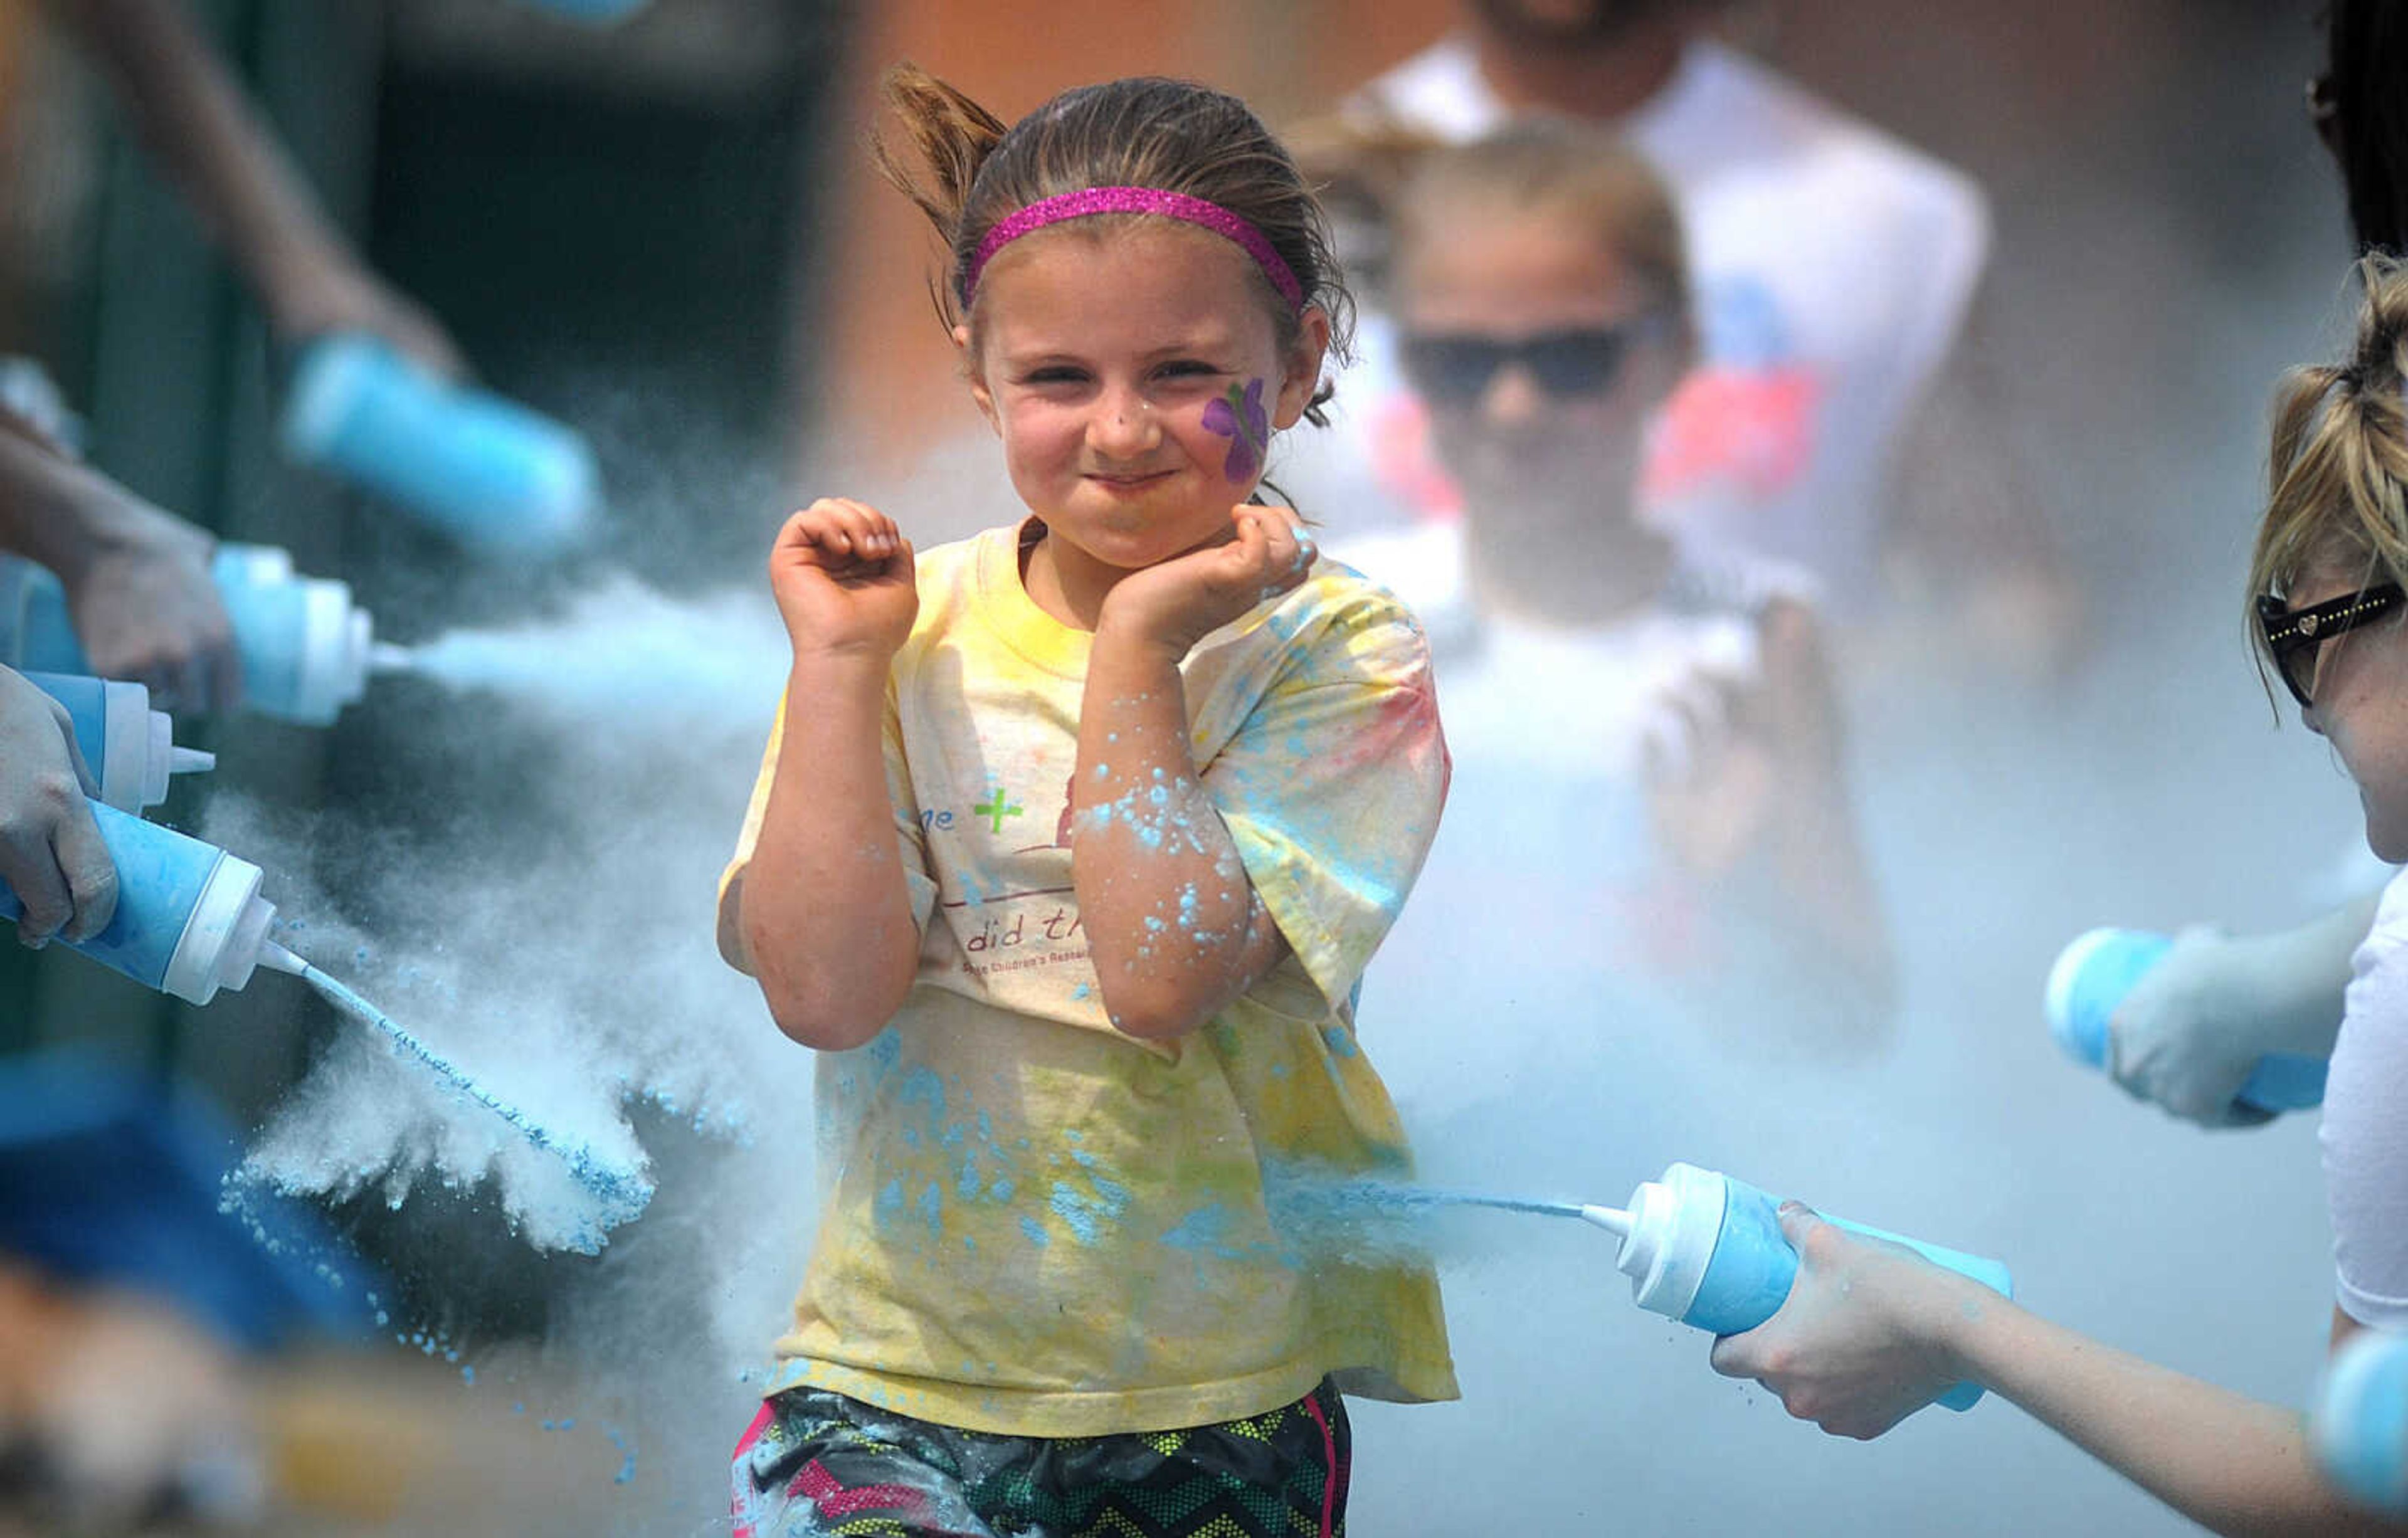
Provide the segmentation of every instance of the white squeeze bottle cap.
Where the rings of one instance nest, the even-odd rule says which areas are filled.
[[[275,904],[258,894],[263,876],[261,866],[224,853],[213,865],[179,937],[159,987],[161,990],[195,1004],[207,1004],[220,989],[242,990],[259,965],[297,975],[307,963],[266,936],[276,914]]]
[[[1718,1174],[1674,1161],[1660,1181],[1644,1182],[1634,1191],[1627,1214],[1605,1208],[1584,1209],[1583,1217],[1623,1235],[1616,1267],[1631,1279],[1634,1301],[1641,1308],[1677,1319],[1685,1316],[1695,1302],[1722,1230],[1728,1185]]]
[[[343,707],[363,699],[366,690],[373,642],[373,617],[353,605],[349,585],[335,579],[302,579],[304,629],[293,714],[304,722],[333,722]]]

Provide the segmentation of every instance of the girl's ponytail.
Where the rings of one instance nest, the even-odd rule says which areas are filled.
[[[1008,125],[957,89],[908,62],[889,68],[881,79],[882,95],[909,139],[910,165],[882,131],[872,131],[872,153],[882,175],[929,219],[950,252],[961,249],[966,208],[978,173],[1008,131]],[[957,318],[949,284],[932,284],[939,311],[949,329]]]

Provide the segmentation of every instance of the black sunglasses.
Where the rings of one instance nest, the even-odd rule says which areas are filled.
[[[1661,333],[1664,318],[1655,314],[1618,325],[1558,329],[1514,339],[1474,334],[1424,333],[1407,335],[1401,348],[1406,373],[1419,392],[1435,405],[1466,408],[1481,400],[1497,373],[1509,364],[1520,363],[1548,395],[1562,398],[1599,395],[1612,389],[1631,347]]]
[[[2315,605],[2292,609],[2272,594],[2259,595],[2256,601],[2257,618],[2265,645],[2286,688],[2303,710],[2311,706],[2317,649],[2327,640],[2386,616],[2401,606],[2404,595],[2401,585],[2386,583],[2341,596]]]

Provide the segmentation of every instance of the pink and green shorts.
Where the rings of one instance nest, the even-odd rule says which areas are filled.
[[[1199,1427],[1089,1438],[1048,1439],[982,1433],[914,1420],[824,1389],[792,1388],[768,1398],[736,1449],[733,1468],[735,1538],[1303,1538],[1342,1536],[1352,1437],[1340,1394],[1326,1381],[1301,1400],[1254,1417]]]

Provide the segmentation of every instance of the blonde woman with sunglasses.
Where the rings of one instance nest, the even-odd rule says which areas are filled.
[[[2193,1519],[2220,1533],[2397,1531],[2348,1508],[2315,1471],[2302,1417],[2119,1353],[1974,1289],[1898,1246],[1852,1237],[1794,1204],[1782,1219],[1804,1263],[1784,1308],[1761,1329],[1717,1344],[1716,1370],[1763,1381],[1795,1415],[1842,1435],[1873,1438],[1956,1381],[1974,1381],[2011,1401]],[[2352,355],[2341,363],[2292,372],[2275,407],[2270,499],[2250,564],[2251,623],[2260,657],[2358,787],[2369,847],[2386,862],[2408,862],[2408,635],[2402,594],[2408,551],[2408,264],[2380,256],[2360,263],[2365,297]],[[2335,1349],[2365,1329],[2408,1328],[2408,883],[2396,879],[2383,896],[2347,986],[2320,1129],[2336,1270],[2330,1340]]]

